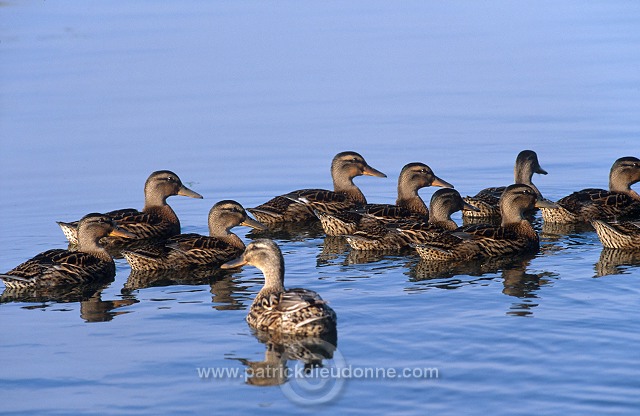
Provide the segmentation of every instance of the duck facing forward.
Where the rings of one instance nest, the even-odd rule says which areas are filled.
[[[297,190],[285,195],[278,196],[254,208],[247,209],[257,220],[264,224],[275,224],[285,222],[301,222],[316,219],[313,210],[315,206],[320,205],[329,210],[344,210],[360,206],[364,206],[367,202],[363,193],[353,182],[354,177],[363,175],[379,177],[386,177],[385,174],[368,165],[364,158],[356,152],[348,151],[337,154],[332,161],[331,168],[334,190],[312,189]],[[299,202],[304,201],[308,203]]]
[[[500,198],[501,222],[499,226],[484,224],[465,226],[440,234],[423,244],[416,245],[417,252],[424,260],[463,260],[515,254],[539,250],[539,236],[525,217],[525,212],[529,211],[535,207],[550,207],[554,205],[550,201],[539,199],[535,191],[527,185],[521,184],[514,184],[507,187]]]
[[[180,223],[178,217],[166,201],[168,197],[176,195],[202,199],[202,196],[183,185],[179,177],[173,172],[166,170],[153,172],[146,181],[144,189],[145,199],[145,204],[142,212],[135,209],[124,209],[108,212],[104,214],[112,218],[120,228],[129,232],[134,235],[134,239],[166,238],[180,233]],[[77,222],[66,223],[58,222],[66,237],[71,244],[77,244]],[[102,243],[108,245],[119,241],[111,237]]]
[[[7,288],[17,289],[30,288],[41,289],[70,285],[88,284],[112,279],[115,275],[115,265],[113,259],[99,241],[102,237],[111,236],[126,238],[134,238],[132,234],[124,230],[119,229],[115,222],[109,217],[101,214],[92,213],[85,216],[79,222],[77,231],[78,241],[76,250],[72,251],[60,249],[52,249],[39,254],[0,276]]]
[[[605,248],[622,249],[629,249],[640,250],[640,221],[607,222],[600,220],[593,220],[591,223],[595,229],[602,244]]]
[[[243,207],[238,202],[230,200],[224,200],[217,203],[210,209],[208,217],[209,237],[193,233],[187,234],[180,234],[159,242],[154,242],[142,247],[137,247],[133,250],[123,250],[123,255],[133,270],[156,270],[179,269],[204,266],[216,266],[235,258],[241,254],[245,248],[243,241],[231,231],[232,228],[240,225],[258,229],[267,229],[264,225],[250,218]]]
[[[234,268],[248,264],[256,267],[262,271],[265,279],[265,284],[254,300],[246,319],[249,325],[255,329],[272,333],[294,334],[306,336],[318,336],[336,330],[336,314],[316,292],[302,288],[284,289],[284,260],[280,249],[273,240],[263,239],[257,239],[250,243],[239,258],[222,265],[222,268]]]
[[[430,203],[428,222],[405,219],[396,221],[382,222],[374,218],[362,222],[360,228],[352,234],[347,236],[347,241],[351,248],[357,250],[392,250],[405,248],[411,245],[420,243],[444,231],[458,229],[457,225],[450,216],[457,211],[476,210],[477,208],[466,203],[455,189],[445,188],[437,191],[433,194]]]
[[[385,222],[399,219],[410,218],[427,221],[429,216],[429,211],[426,205],[418,193],[421,188],[432,186],[448,188],[454,188],[451,184],[436,176],[430,167],[423,163],[415,162],[405,165],[401,170],[398,181],[396,204],[367,204],[361,209],[328,213],[323,211],[321,206],[314,211],[320,220],[325,233],[330,236],[334,236],[352,234],[361,227],[361,223],[371,216]]]
[[[480,191],[473,197],[468,196],[464,198],[465,202],[477,207],[477,211],[463,211],[463,216],[474,218],[499,217],[500,213],[499,200],[506,186],[495,187],[487,188]],[[547,175],[547,171],[542,168],[539,163],[537,153],[531,150],[523,150],[517,156],[514,167],[514,184],[526,184],[533,189],[541,200],[543,198],[541,193],[537,187],[533,184],[532,179],[534,173]]]
[[[556,223],[567,223],[588,222],[594,220],[640,219],[640,195],[630,187],[640,181],[640,159],[633,157],[623,157],[616,160],[612,166],[609,177],[609,190],[588,188],[575,192],[557,201],[555,209],[541,209],[542,215],[545,222]]]

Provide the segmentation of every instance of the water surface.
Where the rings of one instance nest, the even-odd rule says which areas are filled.
[[[464,195],[512,181],[513,160],[520,149],[535,149],[548,175],[533,178],[546,197],[555,199],[585,187],[606,187],[609,168],[617,157],[639,154],[640,5],[630,2],[402,2],[177,2],[8,2],[2,3],[0,34],[0,171],[3,175],[0,232],[0,270],[5,271],[45,249],[66,246],[55,220],[75,220],[88,212],[142,206],[142,183],[153,170],[171,169],[206,199],[170,198],[186,232],[206,233],[206,214],[215,201],[232,198],[250,208],[280,193],[307,187],[330,187],[329,162],[338,151],[356,150],[389,178],[356,178],[357,183],[372,202],[394,202],[397,176],[405,162],[423,161]],[[348,379],[329,402],[311,407],[314,412],[349,414],[385,410],[396,413],[467,414],[636,414],[640,404],[637,298],[640,293],[638,257],[604,251],[593,230],[546,230],[538,219],[543,242],[540,253],[532,257],[433,273],[414,256],[361,257],[315,231],[272,235],[284,250],[288,285],[317,290],[339,314],[337,359],[355,368],[438,368],[438,378]],[[289,414],[306,410],[279,386],[251,386],[242,378],[200,379],[196,368],[246,369],[246,361],[263,361],[268,347],[248,329],[243,316],[263,280],[254,267],[202,283],[152,286],[131,278],[127,263],[118,259],[116,280],[98,293],[56,300],[28,299],[0,304],[1,351],[0,410],[9,413],[67,414],[252,413],[262,410]],[[255,236],[240,228],[238,232],[247,242]],[[423,189],[420,194],[428,201],[434,189]]]

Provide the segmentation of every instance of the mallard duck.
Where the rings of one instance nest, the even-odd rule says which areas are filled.
[[[640,160],[635,157],[623,157],[616,160],[612,166],[609,177],[609,190],[588,188],[575,192],[558,200],[554,209],[541,209],[542,216],[545,222],[562,223],[586,222],[597,219],[602,220],[635,219],[640,218],[640,195],[630,187],[640,181]]]
[[[222,265],[222,269],[233,268],[248,264],[259,268],[265,276],[265,284],[254,300],[246,319],[249,325],[257,330],[275,333],[284,333],[311,336],[316,336],[336,330],[336,314],[316,292],[300,288],[286,290],[284,286],[284,260],[280,249],[273,240],[263,239],[256,239],[248,245],[241,257]]]
[[[591,223],[595,229],[600,240],[603,246],[607,248],[626,249],[640,249],[640,221],[608,222],[600,220],[593,220]]]
[[[100,214],[93,213],[85,216],[79,221],[77,233],[78,237],[77,249],[73,251],[58,249],[49,250],[39,254],[0,276],[7,288],[39,288],[43,289],[66,285],[86,284],[111,279],[115,276],[115,265],[112,258],[99,241],[104,236],[115,236],[125,238],[134,238],[132,234],[124,230],[119,229],[114,221],[110,217]]]
[[[294,191],[282,196],[278,196],[254,208],[247,209],[256,219],[264,224],[274,224],[284,222],[299,222],[312,220],[316,218],[313,212],[314,205],[321,204],[329,209],[332,207],[337,211],[365,205],[367,201],[361,190],[353,182],[354,177],[364,175],[380,177],[386,177],[385,174],[369,166],[363,157],[356,152],[348,151],[337,154],[333,159],[331,167],[331,173],[334,187],[333,191],[318,189],[306,189]]]
[[[171,171],[163,170],[153,172],[146,181],[144,189],[145,199],[145,204],[142,212],[135,209],[124,209],[108,212],[104,214],[112,218],[120,228],[133,234],[136,239],[165,238],[180,233],[180,222],[174,211],[166,202],[167,198],[174,195],[178,195],[202,199],[202,196],[183,185],[179,177]],[[72,223],[58,222],[65,236],[71,244],[77,244],[77,221]],[[101,243],[108,245],[118,241],[117,239],[109,238]]]
[[[392,250],[399,249],[422,242],[431,237],[447,230],[454,230],[459,227],[451,218],[452,214],[458,211],[473,210],[478,209],[466,203],[454,188],[438,189],[431,198],[428,221],[416,221],[412,219],[403,219],[396,221],[382,222],[375,218],[368,218],[360,222],[360,228],[352,234],[347,236],[346,240],[351,247],[356,250]]]
[[[499,200],[506,186],[486,188],[482,190],[472,197],[467,196],[463,200],[479,209],[475,211],[463,211],[463,216],[472,218],[495,217],[500,217]],[[542,195],[538,188],[532,182],[533,173],[547,175],[547,171],[540,166],[536,152],[531,150],[523,150],[517,156],[514,167],[514,184],[526,184],[533,189],[541,200],[543,199]]]
[[[461,227],[453,231],[449,231],[439,234],[427,242],[415,246],[418,253],[425,260],[436,260],[440,261],[476,259],[495,256],[510,255],[539,250],[539,238],[532,226],[525,218],[525,212],[536,207],[550,207],[554,204],[549,201],[539,199],[535,191],[527,185],[521,184],[514,184],[507,187],[500,198],[501,224],[497,226],[486,224],[481,224]]]
[[[419,189],[430,186],[453,188],[451,184],[441,179],[435,175],[430,167],[425,164],[416,162],[405,165],[399,175],[397,191],[398,195],[395,205],[387,204],[367,204],[360,209],[330,213],[322,211],[322,207],[313,211],[320,220],[326,234],[332,236],[352,234],[360,228],[360,224],[365,217],[374,217],[383,221],[410,218],[427,221],[429,214],[427,207],[418,193]]]
[[[197,234],[180,234],[159,242],[155,242],[142,247],[137,247],[133,250],[123,250],[123,255],[131,266],[132,270],[147,270],[176,269],[201,266],[215,266],[235,258],[241,254],[245,248],[243,241],[235,234],[231,232],[232,228],[239,225],[247,226],[257,229],[267,229],[264,225],[250,218],[243,207],[238,202],[230,200],[224,200],[217,203],[210,209],[208,217],[209,237]]]

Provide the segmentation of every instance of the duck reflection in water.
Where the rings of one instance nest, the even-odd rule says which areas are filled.
[[[136,299],[124,296],[122,299],[102,301],[102,291],[110,284],[86,284],[75,286],[58,287],[43,289],[26,288],[6,289],[0,297],[0,303],[7,303],[14,302],[39,304],[23,307],[27,309],[45,309],[53,305],[80,303],[80,317],[86,322],[105,322],[110,321],[116,316],[128,313],[128,311],[117,309],[137,303]]]
[[[251,301],[247,288],[237,277],[233,276],[233,271],[214,269],[207,269],[200,268],[192,270],[180,270],[132,271],[120,293],[130,295],[137,290],[153,287],[161,287],[179,285],[189,285],[194,286],[209,285],[212,298],[213,308],[220,310],[236,310],[245,309]]]
[[[324,366],[324,361],[332,359],[337,346],[337,332],[333,331],[317,337],[308,337],[284,334],[276,334],[253,330],[255,337],[266,347],[264,361],[253,361],[243,358],[235,358],[246,366],[247,379],[246,384],[260,386],[271,386],[284,384],[290,375],[296,372],[288,366],[291,361],[295,361],[294,365],[302,365],[304,373],[308,373],[315,368],[320,368]]]
[[[608,275],[623,274],[630,274],[632,270],[638,270],[640,266],[640,249],[636,250],[622,249],[614,249],[605,247],[602,250],[599,260],[595,265],[596,277],[600,277]]]
[[[531,308],[538,306],[531,300],[538,298],[537,293],[541,286],[550,284],[553,274],[546,272],[534,274],[526,271],[532,259],[536,257],[535,253],[528,253],[513,257],[500,257],[481,260],[461,262],[444,262],[420,260],[409,272],[411,280],[419,282],[421,286],[429,288],[456,289],[466,285],[481,284],[487,284],[495,279],[495,274],[501,274],[503,282],[503,294],[521,299],[523,301],[513,303],[507,314],[512,315],[524,316],[532,314]]]

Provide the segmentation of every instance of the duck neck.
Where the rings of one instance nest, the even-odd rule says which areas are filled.
[[[427,216],[428,214],[428,210],[426,205],[418,193],[419,188],[412,184],[406,183],[405,181],[399,180],[398,185],[398,197],[395,204],[407,209],[416,214]]]
[[[277,261],[272,261],[260,268],[265,279],[264,287],[259,291],[263,294],[276,293],[285,292],[284,283],[284,269],[283,265],[284,263],[281,256]]]
[[[230,245],[238,248],[244,250],[245,246],[242,240],[235,234],[230,231],[236,225],[231,225],[221,224],[214,219],[212,221],[210,218],[209,225],[209,233],[210,237],[213,237],[225,242]]]
[[[432,204],[431,209],[428,214],[429,216],[429,223],[440,226],[447,229],[457,229],[457,224],[450,218],[451,212],[441,205],[437,204]]]
[[[365,197],[361,190],[353,183],[353,176],[343,174],[339,172],[334,172],[333,179],[334,191],[345,195],[351,200],[357,203],[366,204],[367,202]]]
[[[77,251],[87,253],[99,258],[104,261],[110,262],[114,261],[110,255],[104,247],[100,245],[97,239],[92,236],[80,235],[77,247]]]
[[[533,171],[517,166],[516,166],[514,170],[514,183],[519,184],[523,184],[527,185],[533,189],[540,198],[542,195],[538,188],[532,183]]]
[[[628,195],[632,198],[636,200],[640,200],[640,195],[636,191],[632,189],[628,181],[621,180],[618,176],[611,175],[609,182],[609,188],[610,192],[614,192],[623,193]]]
[[[170,206],[166,204],[162,206],[149,206],[145,205],[143,212],[157,216],[170,223],[180,225],[179,219],[173,210]]]

